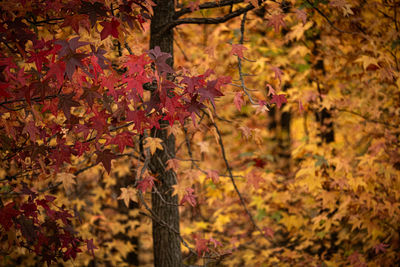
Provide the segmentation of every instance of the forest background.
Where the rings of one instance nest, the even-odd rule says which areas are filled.
[[[400,183],[399,116],[400,108],[399,53],[399,1],[334,0],[330,1],[235,1],[145,1],[68,1],[54,0],[0,2],[0,136],[1,140],[0,187],[0,261],[3,266],[39,266],[43,264],[73,266],[392,266],[400,261]]]

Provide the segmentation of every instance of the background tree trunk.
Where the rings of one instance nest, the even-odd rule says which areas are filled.
[[[152,208],[157,217],[174,229],[179,232],[179,219],[178,200],[177,196],[172,196],[172,185],[176,184],[176,174],[173,170],[165,171],[166,161],[171,157],[175,157],[175,138],[172,134],[168,136],[166,129],[168,123],[165,121],[160,121],[161,130],[152,129],[152,137],[156,137],[162,139],[164,144],[164,151],[158,150],[153,156],[151,160],[151,169],[157,173],[159,182],[156,183],[156,187],[160,195],[154,192],[152,195]],[[182,260],[180,240],[176,233],[154,221],[153,222],[153,238],[154,260],[154,266],[159,267],[171,267],[182,266]],[[161,34],[158,34],[161,26],[173,20],[174,10],[174,0],[157,0],[154,9],[154,15],[151,24],[150,49],[159,46],[162,52],[170,53],[172,57],[166,61],[169,65],[173,66],[173,33],[172,29]],[[154,95],[151,97],[158,97]]]

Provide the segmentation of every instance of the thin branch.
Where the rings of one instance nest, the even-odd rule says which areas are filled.
[[[199,6],[198,8],[201,10],[202,9],[206,9],[217,8],[231,5],[244,2],[243,0],[225,0],[223,1],[207,2],[200,5]],[[182,9],[177,11],[174,16],[173,18],[176,19],[186,14],[194,12],[189,8],[184,8]]]
[[[339,111],[340,112],[344,112],[352,114],[362,118],[366,121],[369,122],[380,124],[393,128],[397,128],[400,126],[393,124],[391,124],[387,122],[374,119],[372,119],[367,116],[356,112],[351,110],[342,109],[338,108],[335,109]]]
[[[329,19],[327,15],[322,12],[319,8],[314,5],[314,3],[308,0],[306,0],[309,5],[315,10],[329,23],[332,28],[341,33],[352,34],[360,34],[356,32],[351,32],[342,30],[335,26],[333,22]]]
[[[186,18],[175,20],[161,27],[157,34],[157,35],[161,35],[165,33],[167,31],[179,25],[186,24],[218,24],[223,23],[233,18],[237,17],[246,12],[255,8],[252,4],[250,4],[245,7],[237,10],[226,15],[221,17],[211,18]]]
[[[211,121],[215,129],[218,136],[218,142],[221,149],[222,156],[229,174],[230,179],[233,186],[246,213],[249,217],[251,222],[257,231],[259,231],[262,237],[266,237],[263,232],[256,223],[253,217],[247,207],[247,205],[245,201],[236,184],[232,171],[232,169],[227,159],[224,145],[222,140],[222,136],[220,131],[215,122]]]
[[[250,100],[251,104],[255,105],[259,105],[258,104],[252,97],[246,86],[245,87],[244,76],[242,70],[242,59],[238,56],[237,55],[238,61],[238,65],[239,79],[241,83],[241,87]],[[241,23],[241,29],[240,27],[241,34],[239,42],[239,44],[243,45],[244,41],[244,32],[245,22],[247,13],[246,11],[243,15],[243,17]]]

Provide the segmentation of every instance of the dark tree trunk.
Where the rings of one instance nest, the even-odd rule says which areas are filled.
[[[162,139],[164,144],[164,151],[158,150],[153,156],[151,160],[151,170],[157,173],[159,182],[155,184],[157,189],[160,194],[153,192],[152,197],[152,208],[154,212],[161,221],[169,225],[170,227],[179,232],[179,218],[178,201],[177,196],[172,196],[172,185],[176,184],[176,174],[171,170],[165,172],[166,161],[170,158],[175,156],[175,137],[167,134],[166,128],[168,124],[166,121],[160,121],[161,130],[153,129],[151,135],[158,138]],[[161,225],[157,222],[153,220],[153,232],[154,266],[159,267],[178,267],[182,266],[182,260],[180,240],[177,234],[167,227]],[[162,52],[166,52],[171,54],[172,58],[166,62],[173,66],[173,31],[171,30],[159,34],[160,27],[173,20],[174,10],[174,0],[159,0],[154,2],[158,5],[154,9],[154,15],[151,24],[150,49],[159,46]],[[154,95],[151,97],[158,97]]]

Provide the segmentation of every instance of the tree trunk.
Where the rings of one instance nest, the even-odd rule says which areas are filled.
[[[151,160],[151,169],[158,174],[157,179],[160,181],[155,184],[156,188],[160,194],[153,192],[152,197],[152,208],[157,217],[179,233],[179,219],[178,200],[177,196],[172,196],[172,185],[176,184],[176,174],[171,170],[165,172],[166,161],[171,157],[175,157],[175,137],[167,134],[166,128],[168,124],[166,121],[160,121],[161,131],[153,128],[151,133],[152,137],[156,137],[162,139],[164,144],[164,150],[158,150],[153,156]],[[157,222],[153,220],[153,237],[154,267],[182,267],[182,260],[180,240],[177,234],[167,227],[161,225]],[[166,62],[173,67],[173,31],[167,31],[162,34],[158,34],[161,26],[173,20],[174,10],[174,0],[157,0],[154,9],[154,15],[151,24],[150,49],[159,46],[162,52],[170,53],[172,57]],[[151,97],[158,97],[154,95]]]

